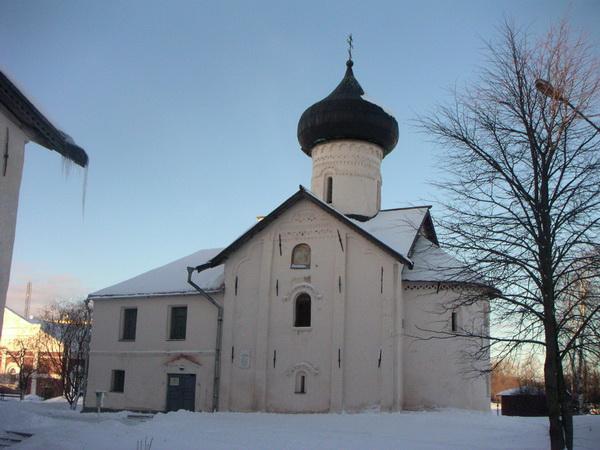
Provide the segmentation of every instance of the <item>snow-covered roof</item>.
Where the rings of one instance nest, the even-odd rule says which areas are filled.
[[[162,266],[141,274],[125,281],[89,294],[89,298],[94,300],[110,298],[133,297],[138,297],[160,295],[179,295],[197,293],[195,289],[187,283],[187,267],[201,264],[208,261],[222,250],[221,248],[201,250]],[[222,290],[224,277],[224,266],[220,265],[204,271],[199,274],[194,275],[194,282],[208,292]]]
[[[385,227],[386,221],[378,222],[373,222],[373,232],[368,231],[369,225],[375,218],[367,222],[363,222],[349,217],[324,202],[307,189],[300,185],[298,191],[290,197],[261,220],[254,225],[208,262],[205,266],[212,267],[223,264],[229,255],[275,220],[284,212],[299,201],[303,199],[309,200],[326,212],[347,225],[352,229],[404,264],[412,267],[412,262],[407,256],[392,245],[399,246],[405,248],[407,240],[401,233],[395,234],[391,226]],[[405,225],[413,221],[399,220],[398,223]],[[385,242],[373,233],[379,233],[382,237],[389,240]],[[202,264],[196,264],[196,268],[200,271]],[[419,227],[415,227],[413,234],[414,237]]]
[[[31,324],[39,324],[41,323],[39,319],[32,318],[28,318],[24,315],[16,311],[12,308],[5,305],[4,309],[15,315],[21,319]]]
[[[422,224],[429,209],[428,207],[417,207],[413,208],[408,208],[389,210],[383,210],[370,220],[362,222],[354,219],[350,219],[358,226],[374,237],[399,253],[410,257],[410,251],[416,236]]]
[[[544,391],[536,387],[530,386],[523,386],[504,390],[496,394],[498,396],[504,396],[525,395],[543,395]]]
[[[482,278],[444,250],[421,235],[418,237],[411,254],[411,258],[414,262],[414,266],[412,270],[403,269],[403,280],[410,281],[458,282],[462,283],[485,284]]]
[[[194,277],[194,281],[205,291],[215,291],[223,289],[224,263],[228,255],[266,226],[294,203],[302,198],[309,199],[352,227],[358,232],[404,262],[403,279],[409,281],[460,282],[464,283],[483,284],[482,279],[468,269],[438,246],[431,222],[428,206],[383,210],[370,220],[362,221],[345,216],[320,200],[309,191],[301,187],[299,191],[287,200],[263,220],[255,224],[225,249],[212,249],[200,251],[122,282],[90,294],[88,298],[95,299],[141,296],[191,294],[197,292],[187,282],[187,267],[202,267],[201,272]],[[414,262],[414,269],[409,269]]]

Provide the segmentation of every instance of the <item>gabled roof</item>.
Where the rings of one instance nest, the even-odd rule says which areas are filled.
[[[7,75],[0,70],[0,106],[7,110],[21,125],[28,136],[37,143],[47,148],[58,152],[66,158],[83,167],[86,167],[88,163],[88,156],[84,150],[76,144],[70,136],[53,125],[50,121],[23,93],[9,78]]]
[[[19,313],[10,307],[9,307],[5,305],[4,308],[16,316],[25,321],[31,324],[38,324],[41,322],[37,319],[30,319]]]
[[[224,271],[224,262],[230,254],[267,226],[288,209],[299,201],[305,199],[318,206],[388,253],[408,267],[412,266],[413,261],[407,257],[418,235],[418,231],[429,215],[429,206],[388,210],[383,210],[374,218],[366,222],[350,219],[316,197],[301,185],[299,190],[271,213],[253,226],[226,248],[202,250],[114,285],[89,294],[88,298],[95,300],[137,297],[175,295],[188,295],[198,293],[186,281],[186,267],[193,266],[207,268],[195,277],[195,281],[204,291],[215,292],[223,289]]]
[[[383,240],[386,236],[379,238],[367,230],[363,223],[357,221],[349,218],[332,207],[322,201],[301,185],[298,191],[280,205],[268,215],[258,222],[213,258],[204,264],[196,264],[197,269],[217,266],[223,264],[230,254],[241,247],[245,243],[258,233],[265,228],[286,211],[301,200],[308,200],[377,246],[397,260],[412,268],[413,262],[402,252],[405,247],[397,248],[392,246],[397,243],[391,238],[387,242]]]
[[[195,282],[205,291],[214,292],[222,290],[224,286],[224,263],[229,255],[248,241],[296,203],[304,199],[313,203],[406,265],[402,273],[402,280],[420,282],[444,282],[466,284],[490,288],[481,277],[471,271],[439,247],[429,211],[430,206],[422,206],[383,210],[366,222],[349,218],[314,196],[311,192],[300,186],[299,190],[285,201],[267,216],[250,228],[226,248],[202,250],[117,284],[95,292],[87,297],[93,300],[172,295],[192,295],[198,293],[186,280],[186,267],[195,267],[202,270],[195,278]]]
[[[207,261],[222,250],[221,248],[201,250],[162,266],[141,274],[125,281],[89,294],[88,298],[94,300],[114,298],[196,294],[197,292],[186,280],[186,267]],[[221,290],[223,286],[224,274],[223,266],[218,266],[200,273],[194,280],[204,291],[213,292]]]
[[[437,245],[429,240],[424,235],[419,235],[410,256],[414,262],[413,270],[403,270],[402,277],[403,281],[418,282],[434,282],[467,285],[484,288],[493,293],[498,293],[498,291],[486,281],[483,277],[449,254]]]
[[[367,221],[359,221],[355,219],[351,219],[356,225],[364,230],[368,233],[397,251],[402,254],[410,258],[410,254],[419,233],[424,223],[430,218],[429,211],[430,206],[419,206],[421,207],[403,208],[388,210],[382,210],[374,217]]]

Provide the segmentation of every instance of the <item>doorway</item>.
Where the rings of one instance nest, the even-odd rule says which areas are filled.
[[[182,409],[184,410],[195,411],[195,398],[196,376],[195,374],[167,374],[167,411],[176,411]]]

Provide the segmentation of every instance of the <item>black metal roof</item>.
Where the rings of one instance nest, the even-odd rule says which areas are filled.
[[[302,149],[307,155],[311,156],[313,146],[323,142],[338,139],[354,139],[366,141],[379,145],[384,150],[384,157],[394,148],[398,140],[398,125],[396,119],[385,111],[379,106],[364,99],[364,91],[354,76],[352,68],[353,60],[348,60],[346,64],[347,68],[343,79],[330,95],[309,107],[302,115],[299,122],[297,135]]]
[[[87,166],[89,159],[84,149],[75,144],[71,137],[54,126],[15,85],[1,70],[0,73],[0,106],[2,106],[17,120],[21,123],[30,138],[37,143],[51,150],[56,151],[73,162],[83,167]]]

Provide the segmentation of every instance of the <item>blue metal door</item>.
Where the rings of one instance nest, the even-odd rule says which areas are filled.
[[[193,411],[195,410],[195,398],[196,376],[195,374],[167,374],[167,411],[176,411],[181,409]]]

